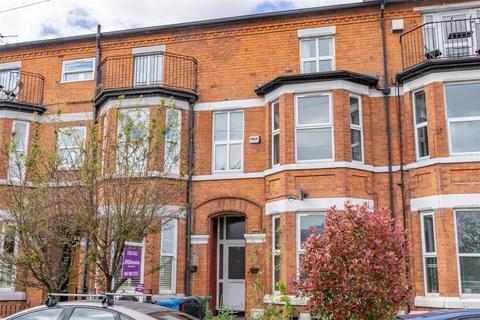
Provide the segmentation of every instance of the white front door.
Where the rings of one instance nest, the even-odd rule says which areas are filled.
[[[217,253],[218,262],[217,271],[217,309],[223,308],[238,311],[245,311],[245,251],[244,228],[244,221],[243,217],[221,217],[219,220],[219,225]]]

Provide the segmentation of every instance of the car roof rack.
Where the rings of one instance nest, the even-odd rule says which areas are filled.
[[[114,297],[119,296],[124,296],[145,297],[147,302],[152,302],[152,294],[130,293],[114,293],[92,294],[83,294],[61,293],[48,293],[44,304],[48,307],[52,307],[57,305],[57,297],[72,297],[89,298],[92,300],[101,300],[102,306],[106,308],[113,305]]]

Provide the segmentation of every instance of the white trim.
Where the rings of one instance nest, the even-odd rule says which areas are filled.
[[[26,293],[24,292],[0,292],[0,301],[21,301],[26,300]]]
[[[27,121],[36,121],[40,123],[66,122],[75,121],[87,121],[93,119],[93,113],[91,112],[66,113],[62,114],[57,114],[53,115],[51,114],[37,115],[29,112],[25,112],[8,110],[0,110],[0,119],[9,119]]]
[[[110,99],[106,102],[100,107],[99,114],[102,115],[107,111],[112,108],[126,109],[127,108],[137,108],[155,106],[161,106],[163,102],[163,104],[167,109],[170,104],[170,98],[166,96],[149,96],[147,97],[128,98],[122,99]],[[176,99],[172,99],[171,102],[175,105],[175,109],[180,109],[189,110],[189,106],[188,102],[181,100]]]
[[[333,81],[322,81],[318,82],[312,81],[313,82],[294,84],[284,85],[269,93],[265,95],[265,101],[270,102],[276,99],[280,96],[284,94],[291,93],[297,94],[304,93],[316,93],[324,91],[330,91],[338,89],[343,89],[355,94],[362,95],[368,95],[370,91],[368,86],[350,82],[345,80],[335,80]]]
[[[325,26],[323,27],[301,29],[297,30],[297,34],[298,38],[312,37],[316,37],[329,36],[335,35],[336,31],[336,26]]]
[[[476,162],[480,162],[480,154],[474,155],[452,155],[447,157],[443,157],[430,159],[422,160],[404,165],[404,169],[407,170],[426,167],[429,166],[439,164],[465,163]]]
[[[475,194],[443,194],[431,196],[422,197],[418,198],[414,198],[410,200],[410,209],[412,212],[417,211],[421,211],[434,209],[451,208],[465,208],[480,207],[480,193]]]
[[[472,2],[461,3],[451,4],[446,4],[429,6],[415,7],[414,10],[416,12],[427,13],[442,12],[444,11],[459,10],[475,8],[480,8],[480,1],[474,1]]]
[[[327,211],[330,207],[335,205],[339,210],[343,210],[346,201],[351,201],[354,205],[358,204],[362,204],[366,202],[373,207],[374,201],[370,199],[365,199],[345,197],[339,197],[337,198],[308,198],[302,201],[298,200],[289,201],[288,199],[283,199],[270,202],[265,204],[265,214],[269,215],[281,213],[285,212],[312,211]]]
[[[455,309],[480,309],[480,298],[451,297],[431,296],[416,296],[414,302],[416,307],[420,307],[444,309],[454,308]]]
[[[164,45],[158,45],[154,46],[140,47],[132,48],[132,55],[136,55],[141,54],[159,52],[165,52],[166,50],[166,46]]]
[[[253,107],[263,107],[265,104],[265,100],[262,98],[255,98],[253,99],[229,100],[222,101],[208,102],[204,102],[196,103],[194,107],[194,111],[207,111],[228,110],[233,110],[246,108]]]
[[[191,244],[194,245],[200,245],[207,244],[209,243],[209,239],[210,235],[206,234],[207,235],[191,235]]]
[[[448,82],[471,81],[480,80],[480,73],[478,69],[474,70],[457,71],[445,72],[436,72],[428,74],[420,78],[410,81],[406,81],[403,86],[404,90],[402,91],[405,93],[419,89],[429,84],[437,82]]]
[[[21,67],[21,61],[14,61],[10,62],[0,63],[0,71],[14,69],[20,69]]]
[[[60,83],[70,83],[87,81],[91,81],[95,79],[95,58],[84,58],[80,59],[66,60],[62,61],[62,67]],[[92,68],[73,72],[68,72],[68,74],[72,73],[72,74],[93,72],[92,73],[92,77],[84,79],[78,80],[65,81],[65,77],[66,73],[65,68],[68,63],[74,63],[76,62],[92,62]]]
[[[265,243],[266,241],[266,234],[264,233],[258,233],[256,234],[244,234],[245,240],[247,244],[254,244]]]

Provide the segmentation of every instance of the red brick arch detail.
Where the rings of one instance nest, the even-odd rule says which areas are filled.
[[[246,233],[258,233],[262,228],[262,222],[263,208],[256,203],[248,199],[237,197],[221,197],[209,199],[201,203],[194,208],[194,234],[210,234],[210,219],[227,214],[234,214],[243,215],[246,220]]]

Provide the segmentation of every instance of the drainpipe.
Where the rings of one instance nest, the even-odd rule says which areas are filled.
[[[190,280],[191,272],[190,274],[191,260],[191,240],[192,218],[192,192],[193,186],[192,182],[193,174],[193,161],[194,139],[194,104],[195,104],[192,100],[189,104],[189,131],[188,154],[188,175],[187,190],[186,199],[187,203],[186,212],[187,217],[186,238],[186,253],[185,282],[184,286],[185,290],[185,295],[190,297]]]
[[[396,93],[397,103],[397,108],[398,116],[397,121],[399,136],[400,169],[401,179],[400,185],[401,189],[402,213],[403,222],[403,226],[404,232],[407,228],[406,215],[405,200],[405,180],[404,176],[403,157],[403,143],[402,134],[403,130],[402,121],[402,114],[401,109],[402,107],[400,95],[400,90],[398,80],[397,83]]]
[[[95,99],[97,93],[97,89],[100,83],[101,79],[100,75],[98,72],[98,67],[100,63],[101,51],[100,43],[101,33],[101,26],[100,24],[97,25],[96,42],[96,49],[95,70],[97,71],[95,76],[94,99]],[[88,262],[89,246],[90,242],[88,237],[85,241],[85,252],[82,270],[81,292],[84,294],[88,293],[89,290],[88,285]],[[93,103],[93,125],[96,126],[98,119],[98,112],[94,101]],[[96,150],[92,150],[92,158],[96,157]]]
[[[383,57],[384,79],[384,86],[381,90],[384,96],[385,114],[387,141],[388,170],[389,198],[392,222],[394,225],[394,198],[393,181],[392,158],[391,126],[390,123],[390,100],[389,102],[390,89],[388,85],[388,81],[389,77],[388,72],[387,48],[386,39],[385,12],[385,7],[388,0],[382,0],[381,5],[381,23],[382,41]]]

